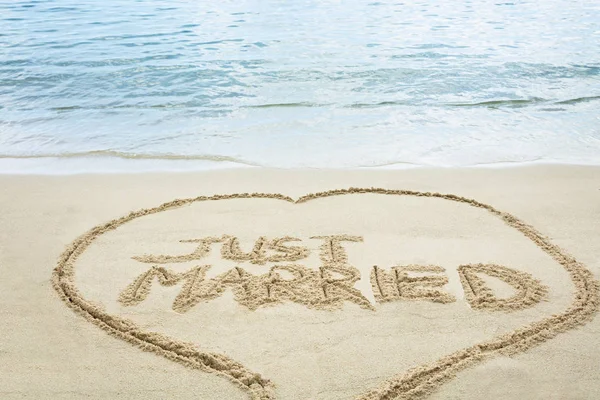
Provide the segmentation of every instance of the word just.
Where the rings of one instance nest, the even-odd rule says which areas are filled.
[[[162,286],[171,286],[183,282],[182,288],[173,303],[173,310],[184,313],[199,303],[212,300],[220,296],[228,289],[232,291],[235,301],[253,311],[262,306],[292,302],[318,309],[338,309],[347,301],[368,309],[374,309],[373,304],[354,286],[361,277],[358,269],[348,264],[346,251],[341,243],[345,241],[360,242],[363,237],[346,235],[313,236],[322,241],[320,251],[321,267],[314,269],[297,264],[275,265],[266,274],[254,275],[239,267],[207,280],[206,273],[211,267],[207,265],[195,267],[185,272],[178,273],[156,264],[140,275],[120,294],[119,301],[126,306],[136,305],[146,299],[155,280]],[[539,302],[547,293],[547,288],[529,274],[503,266],[492,264],[469,264],[458,266],[458,272],[465,294],[465,298],[472,308],[510,311],[530,307]],[[371,268],[370,279],[374,297],[378,303],[412,300],[421,300],[442,303],[455,303],[456,298],[441,288],[449,282],[444,270],[441,266],[406,265],[393,267],[387,271],[377,266]],[[300,246],[291,246],[286,243],[301,240],[289,236],[271,239],[260,237],[250,252],[242,252],[237,237],[225,236],[180,241],[186,243],[199,243],[192,253],[181,255],[147,255],[131,257],[137,261],[154,264],[177,263],[201,259],[207,256],[212,244],[222,242],[221,253],[223,258],[235,261],[248,261],[255,264],[264,264],[268,262],[292,262],[308,257],[310,249]],[[503,280],[515,289],[515,294],[508,298],[499,298],[479,275],[484,274]]]

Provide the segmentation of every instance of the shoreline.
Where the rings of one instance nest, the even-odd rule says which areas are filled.
[[[184,158],[141,157],[99,156],[85,156],[61,157],[47,156],[39,157],[0,157],[0,176],[15,175],[64,176],[84,174],[104,175],[168,173],[187,173],[206,172],[226,170],[249,170],[314,171],[386,171],[409,170],[446,170],[495,169],[563,166],[568,167],[600,167],[600,161],[587,163],[583,162],[576,163],[568,161],[541,160],[525,161],[499,161],[495,162],[460,165],[419,164],[406,162],[366,166],[312,167],[304,166],[286,167],[266,166],[245,162],[238,161],[224,157],[190,159]]]

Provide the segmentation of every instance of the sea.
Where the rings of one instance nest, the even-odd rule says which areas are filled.
[[[0,173],[54,173],[198,170],[237,167],[311,168],[389,168],[499,166],[539,163],[600,165],[600,0],[455,0],[369,1],[315,0],[17,0],[0,2]]]

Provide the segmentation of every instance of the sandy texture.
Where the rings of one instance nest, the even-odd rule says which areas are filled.
[[[508,356],[517,361],[527,356],[535,358],[527,365],[519,362],[520,375],[536,377],[538,364],[551,365],[557,354],[543,350],[550,343],[564,341],[570,352],[580,351],[568,370],[561,361],[559,376],[541,376],[544,384],[534,390],[524,387],[520,397],[537,398],[562,392],[562,398],[594,398],[599,392],[597,372],[590,367],[600,359],[594,344],[594,315],[598,310],[597,248],[600,189],[599,169],[574,167],[540,167],[500,170],[358,172],[229,171],[205,174],[75,177],[2,177],[3,187],[12,189],[3,198],[2,268],[11,263],[3,315],[11,327],[2,353],[6,382],[0,391],[10,397],[120,397],[245,398],[351,398],[374,399],[432,397],[478,398],[483,392],[501,399],[505,382],[476,386],[493,378],[478,376],[489,364],[505,373],[516,367],[497,367]],[[115,348],[113,355],[126,354],[122,388],[113,393],[92,349],[104,346]],[[133,346],[123,347],[96,333],[84,346],[66,338],[76,330],[90,331],[92,325],[166,360],[152,360]],[[161,387],[146,366],[169,370],[178,387]],[[89,387],[72,380],[83,372],[73,364],[90,351]],[[31,342],[58,356],[32,363]],[[73,318],[59,306],[67,305],[85,318]],[[64,303],[48,289],[52,265],[54,286]],[[34,264],[33,257],[56,258],[47,265]],[[551,231],[564,232],[564,225],[572,229],[557,242]],[[591,381],[584,389],[569,384],[582,378]],[[39,243],[38,253],[20,252],[34,242]],[[586,334],[589,339],[570,342],[569,336]],[[30,276],[46,283],[31,289]],[[30,328],[37,325],[55,335],[44,335]],[[62,370],[52,381],[43,371]],[[548,203],[556,207],[550,215],[542,212]],[[170,360],[183,365],[178,369],[164,363]],[[511,399],[519,385],[511,386]],[[197,192],[200,186],[215,190]]]

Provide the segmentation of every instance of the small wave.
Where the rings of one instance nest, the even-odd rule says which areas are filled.
[[[64,106],[47,108],[51,111],[62,112],[66,112],[82,110],[123,110],[132,109],[136,110],[157,109],[198,109],[198,114],[209,115],[216,113],[222,114],[231,112],[231,110],[217,107],[217,106],[210,108],[205,106],[205,109],[200,109],[203,104],[198,101],[190,101],[188,102],[177,102],[161,104],[149,104],[145,105],[141,104],[106,105],[88,106]]]
[[[441,59],[446,59],[450,58],[455,59],[483,59],[490,58],[490,54],[448,54],[436,52],[426,51],[424,52],[394,55],[390,56],[390,59],[396,60],[397,59],[424,59],[428,60]],[[438,28],[444,28],[442,25]]]
[[[370,108],[381,107],[390,106],[407,105],[411,105],[411,103],[402,101],[382,101],[384,102],[372,103],[356,103],[344,106],[346,107],[344,108]]]
[[[0,154],[0,159],[36,159],[59,158],[63,159],[82,158],[99,158],[108,157],[124,159],[139,160],[170,160],[193,161],[227,162],[241,164],[249,166],[261,166],[260,164],[239,158],[228,156],[203,154],[193,155],[181,155],[165,153],[163,154],[144,154],[123,152],[111,150],[93,150],[95,151],[66,153],[52,153],[38,154],[22,155]]]
[[[571,105],[598,100],[600,100],[600,96],[585,96],[587,97],[582,97],[558,101],[553,101],[536,97],[529,99],[500,100],[496,100],[472,103],[453,103],[447,104],[447,106],[456,107],[487,107],[491,108],[506,107],[518,108],[533,105],[545,104],[560,105]]]
[[[541,98],[534,97],[530,99],[524,99],[502,100],[494,100],[481,102],[471,103],[451,103],[445,105],[455,107],[488,107],[492,108],[501,107],[524,107],[529,105],[533,105],[548,102],[548,100]]]
[[[567,105],[593,101],[598,100],[600,100],[600,96],[586,96],[588,97],[583,97],[565,100],[563,101],[556,102],[553,104],[565,104]]]
[[[329,105],[327,104],[323,104],[307,102],[294,102],[292,103],[275,103],[269,104],[251,105],[241,107],[243,108],[282,108],[303,107],[321,107]]]

